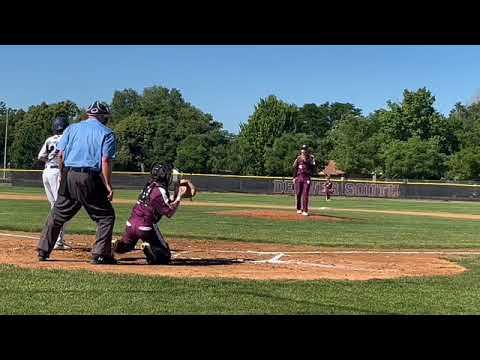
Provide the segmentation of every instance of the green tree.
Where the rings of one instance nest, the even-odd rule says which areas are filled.
[[[70,101],[64,101],[64,102],[48,105],[45,102],[37,106],[31,106],[19,120],[15,122],[14,131],[14,136],[11,147],[11,160],[13,167],[22,168],[39,168],[40,164],[37,159],[38,153],[46,138],[52,135],[52,128],[53,120],[59,116],[65,116],[71,119],[72,118],[79,115],[80,111],[76,104]]]
[[[315,138],[311,135],[300,133],[296,134],[288,133],[290,134],[285,134],[276,139],[272,147],[267,149],[265,159],[265,174],[272,176],[291,176],[293,172],[292,164],[297,156],[298,156],[300,147],[304,144],[308,145],[312,149],[316,159],[318,170],[322,170],[322,166],[325,159],[318,158],[316,149],[318,149],[319,145]]]
[[[371,139],[373,127],[373,124],[368,120],[360,116],[353,116],[351,115],[336,123],[329,135],[329,141],[333,146],[333,150],[329,153],[329,158],[336,161],[337,165],[351,176],[362,176],[369,175],[377,168],[376,156],[378,151],[376,139]]]
[[[328,102],[324,104],[328,109],[328,121],[331,128],[338,122],[348,117],[357,116],[361,116],[361,110],[350,103],[342,103],[336,102],[329,104]]]
[[[475,180],[480,179],[480,145],[474,145],[462,149],[451,156],[447,163],[448,171],[447,175],[449,179],[460,180]]]
[[[295,105],[288,104],[278,99],[273,95],[265,99],[261,99],[259,103],[255,106],[255,110],[246,124],[242,124],[239,136],[239,143],[242,155],[242,173],[246,174],[257,175],[264,174],[265,154],[266,149],[272,146],[276,138],[286,133],[295,131],[295,119],[297,109]]]
[[[480,101],[467,106],[460,104],[462,103],[457,103],[449,116],[449,121],[451,125],[453,135],[458,139],[458,148],[465,148],[475,146],[480,146]]]
[[[152,164],[149,161],[155,129],[152,123],[145,117],[137,114],[133,114],[126,117],[117,123],[114,129],[117,137],[117,159],[114,164],[123,170],[142,170],[142,165],[148,169]]]
[[[155,162],[164,163],[174,163],[177,158],[177,147],[191,135],[198,135],[210,133],[221,130],[222,124],[214,120],[212,116],[203,112],[185,101],[179,91],[175,89],[169,89],[158,86],[154,86],[145,89],[139,100],[139,114],[149,120],[153,130],[153,138],[151,142],[151,149],[147,163],[152,164]],[[181,158],[188,152],[188,150],[180,149]],[[189,140],[184,146],[188,146],[194,140]],[[201,171],[207,171],[204,166]],[[210,144],[209,139],[205,141]],[[218,144],[213,144],[210,146],[215,146]]]
[[[153,86],[151,87],[145,88],[139,102],[140,110],[140,114],[152,118],[159,117],[161,118],[169,116],[175,119],[177,118],[177,112],[182,108],[188,105],[184,100],[179,90],[175,89],[169,89],[159,86]]]
[[[446,155],[441,152],[441,147],[439,138],[433,138],[429,140],[423,140],[419,137],[414,137],[406,141],[394,141],[388,147],[384,155],[385,159],[385,172],[387,177],[395,179],[401,178],[416,179],[441,179],[444,175],[446,167],[445,163],[447,159]]]
[[[443,143],[446,142],[446,135],[448,132],[448,124],[446,120],[434,107],[435,97],[425,88],[421,88],[416,91],[403,90],[403,100],[400,104],[389,101],[387,103],[387,110],[384,109],[376,111],[374,115],[381,126],[381,130],[389,139],[394,140],[406,141],[412,137],[416,136],[423,140],[427,140],[435,136],[440,138]],[[449,147],[443,144],[445,148]]]
[[[315,104],[305,104],[299,108],[296,117],[296,123],[297,125],[296,132],[304,133],[319,137],[323,137],[327,133],[331,126],[329,115],[329,107],[327,102],[327,105],[324,104],[319,106]]]
[[[177,157],[175,162],[175,166],[184,172],[195,173],[203,173],[207,167],[207,163],[209,154],[209,145],[207,137],[204,135],[193,134],[195,135],[190,135],[181,142],[177,149]]]
[[[327,102],[317,106],[316,104],[305,104],[299,108],[296,117],[296,132],[300,132],[312,135],[318,137],[324,137],[333,126],[345,118],[351,116],[361,116],[361,110],[349,103],[341,103],[337,102],[331,103]]]
[[[235,137],[226,131],[216,129],[203,134],[198,134],[190,135],[183,140],[177,149],[177,155],[175,164],[180,170],[190,172],[205,173],[230,172],[235,169],[235,159],[231,151],[231,146],[234,141]]]
[[[208,172],[213,173],[240,174],[242,166],[242,156],[240,152],[240,144],[239,146],[238,136],[224,132],[224,136],[223,141],[215,141],[219,145],[214,145],[209,153],[209,159],[207,163]]]
[[[170,116],[159,116],[154,119],[154,123],[156,127],[152,149],[152,153],[150,159],[152,163],[171,163],[173,164],[176,158],[178,142],[175,135],[177,124],[175,119]]]
[[[140,108],[140,101],[141,97],[135,90],[131,89],[125,89],[121,91],[115,91],[113,97],[111,107],[112,112],[113,122],[116,123],[120,121],[126,117],[131,115],[134,113],[139,112]]]
[[[175,135],[176,139],[184,139],[190,135],[195,134],[201,134],[220,129],[222,126],[220,123],[216,122],[210,114],[206,114],[202,112],[198,109],[190,105],[186,105],[178,110],[177,115],[177,121]]]

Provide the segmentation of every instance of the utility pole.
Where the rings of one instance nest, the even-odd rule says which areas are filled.
[[[5,131],[4,150],[4,162],[3,166],[4,170],[3,177],[4,181],[6,178],[6,171],[7,165],[6,167],[7,152],[7,148],[8,130],[8,114],[9,110],[7,106],[6,113],[6,120]]]

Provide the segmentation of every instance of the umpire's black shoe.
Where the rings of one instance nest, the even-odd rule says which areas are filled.
[[[117,260],[113,257],[109,257],[97,256],[99,257],[95,257],[91,260],[91,264],[100,265],[111,265],[118,264]]]
[[[49,257],[49,256],[45,251],[41,250],[39,250],[38,253],[38,260],[41,261],[47,261]]]

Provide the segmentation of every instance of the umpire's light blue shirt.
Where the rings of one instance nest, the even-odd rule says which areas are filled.
[[[64,164],[68,167],[87,167],[101,172],[102,164],[102,156],[113,160],[116,156],[116,138],[113,131],[94,118],[90,118],[68,126],[57,146],[59,150],[63,151],[64,155]]]

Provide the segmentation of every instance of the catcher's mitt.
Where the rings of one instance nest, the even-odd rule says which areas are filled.
[[[186,191],[185,192],[182,196],[182,198],[189,198],[191,199],[196,195],[197,191],[194,185],[188,180],[181,180],[180,183],[180,188],[182,187],[186,187]]]

